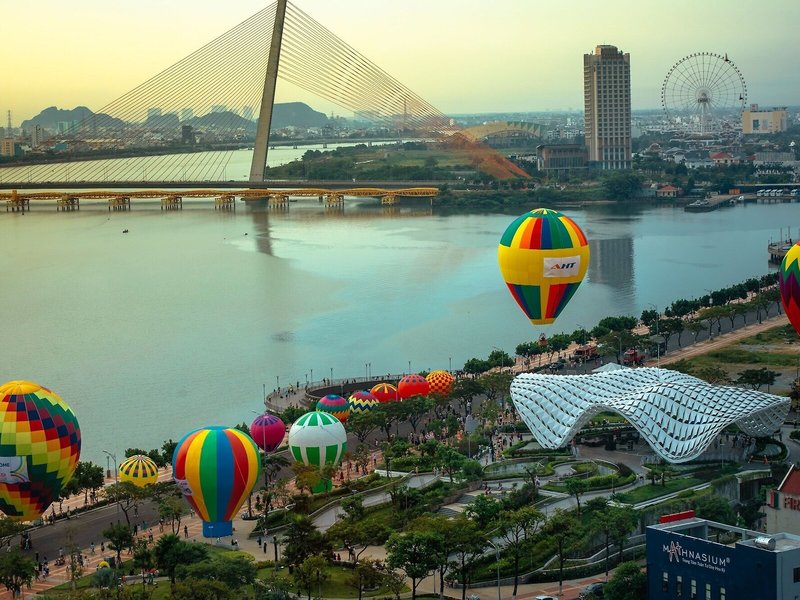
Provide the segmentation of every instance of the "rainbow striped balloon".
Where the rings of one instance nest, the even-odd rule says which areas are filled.
[[[334,416],[343,423],[345,423],[350,413],[350,405],[347,399],[337,394],[328,394],[320,399],[317,403],[316,408],[317,411],[325,412]]]
[[[119,481],[128,481],[139,487],[143,487],[158,482],[158,468],[155,462],[147,456],[141,455],[135,455],[128,458],[119,465]]]
[[[261,470],[261,463],[258,448],[253,440],[246,434],[236,429],[224,427],[207,427],[189,433],[178,443],[173,456],[173,475],[186,499],[203,520],[203,535],[208,538],[232,535],[232,520],[256,484]]]
[[[588,242],[580,227],[567,217],[557,211],[541,208],[530,211],[514,220],[502,235],[498,249],[498,259],[500,270],[510,292],[523,311],[533,324],[552,324],[570,300],[582,281],[588,268],[590,252]]]
[[[800,242],[797,242],[787,253],[783,259],[779,273],[779,284],[781,297],[785,312],[790,322],[798,333],[800,333]]]
[[[39,517],[59,495],[62,488],[72,477],[79,459],[81,447],[81,434],[77,419],[69,405],[56,393],[35,383],[27,381],[10,381],[0,387],[0,509],[9,519],[17,521],[30,521]]]

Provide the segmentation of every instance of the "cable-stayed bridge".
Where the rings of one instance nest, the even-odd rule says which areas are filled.
[[[279,79],[353,112],[355,116],[402,139],[448,140],[461,149],[468,148],[476,157],[472,162],[488,164],[498,178],[527,176],[523,171],[476,139],[458,132],[447,116],[416,94],[287,0],[277,0],[230,30],[87,117],[54,130],[44,144],[66,160],[0,168],[0,187],[49,187],[80,188],[103,184],[143,186],[162,182],[175,187],[196,187],[208,182],[228,182],[240,188],[245,182],[264,186],[275,91]],[[317,187],[297,180],[296,187]],[[414,182],[401,182],[400,187],[407,187]]]

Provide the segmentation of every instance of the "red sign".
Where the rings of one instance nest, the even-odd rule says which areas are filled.
[[[667,523],[687,519],[696,517],[694,509],[686,511],[659,516],[659,523]],[[800,507],[797,509],[800,510]]]
[[[788,496],[789,495],[784,495],[784,507],[793,510],[800,511],[800,499]]]

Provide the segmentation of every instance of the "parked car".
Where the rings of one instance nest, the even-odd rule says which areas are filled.
[[[548,595],[539,595],[534,598],[534,600],[558,600],[558,599],[552,596]]]
[[[587,585],[580,593],[578,598],[582,600],[589,597],[592,595],[596,598],[603,598],[603,591],[604,583],[599,582]]]

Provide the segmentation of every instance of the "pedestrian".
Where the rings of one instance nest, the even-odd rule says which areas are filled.
[[[185,524],[184,527],[184,537],[187,538],[189,537],[188,530],[188,528]]]
[[[90,551],[93,556],[96,553],[95,548],[95,543],[93,542],[91,542],[90,547]]]
[[[267,547],[268,545],[266,541],[264,541],[263,544],[263,553],[266,554],[267,552]]]

